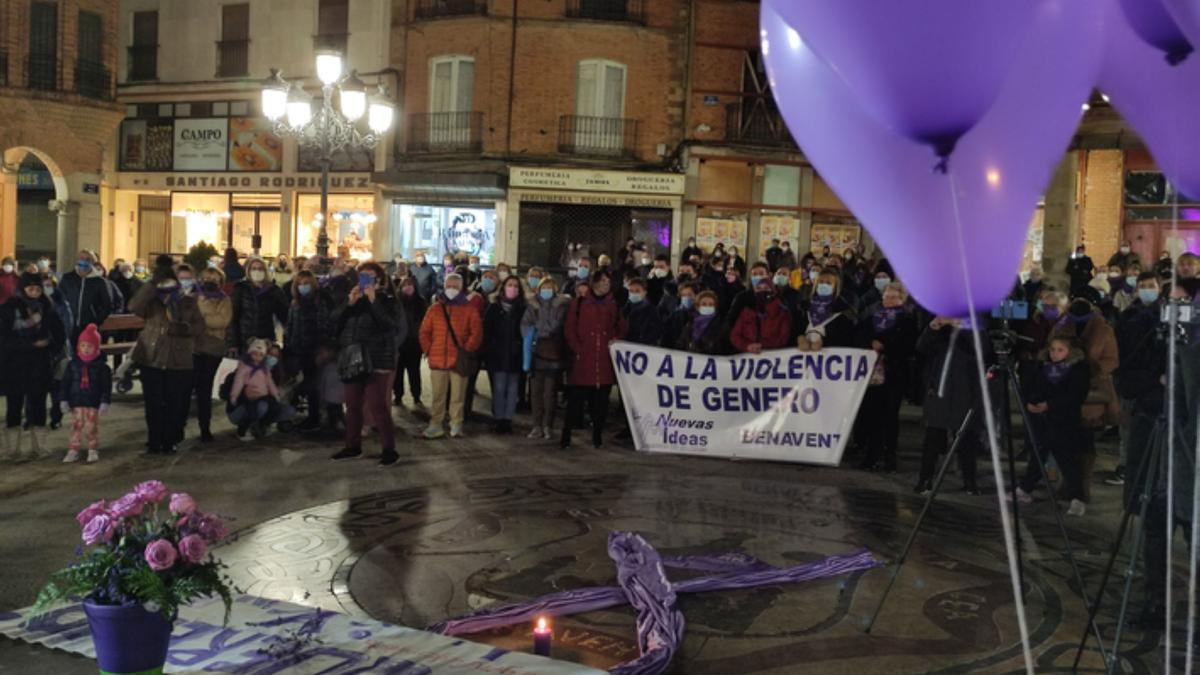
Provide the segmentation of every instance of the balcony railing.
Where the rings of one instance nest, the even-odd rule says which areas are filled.
[[[29,53],[26,58],[26,86],[31,89],[46,90],[56,90],[60,88],[59,77],[59,64],[56,54],[45,54]]]
[[[127,77],[129,81],[145,81],[157,79],[157,64],[158,44],[152,45],[132,45],[127,48],[128,68]]]
[[[608,157],[632,157],[636,155],[638,126],[638,120],[632,119],[567,115],[560,117],[558,141],[559,153],[578,155]]]
[[[77,59],[74,76],[76,93],[86,97],[101,100],[109,100],[113,99],[111,73],[105,64]]]
[[[415,19],[429,19],[459,16],[478,15],[483,16],[487,15],[487,0],[418,0],[415,9]]]
[[[773,106],[761,105],[745,108],[742,103],[731,103],[726,108],[726,141],[758,145],[796,147],[795,142],[792,138],[780,113]]]
[[[334,50],[344,55],[347,54],[348,39],[349,33],[320,33],[313,36],[314,47],[314,51],[327,50]]]
[[[566,13],[569,18],[586,19],[605,21],[626,22],[645,24],[645,17],[643,0],[568,0]]]
[[[216,77],[240,77],[248,75],[248,65],[249,39],[245,40],[230,40],[217,42],[217,58]]]
[[[482,152],[482,112],[465,111],[417,114],[410,114],[407,136],[407,152],[411,154],[438,153],[466,153],[477,154]]]

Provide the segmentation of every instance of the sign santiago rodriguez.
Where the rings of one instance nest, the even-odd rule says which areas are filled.
[[[829,465],[838,465],[859,407],[866,392],[877,355],[871,350],[829,348],[816,352],[801,352],[794,349],[771,350],[758,355],[708,356],[619,341],[609,346],[630,426],[638,451],[761,459]]]

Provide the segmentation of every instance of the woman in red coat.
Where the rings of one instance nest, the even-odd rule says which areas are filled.
[[[757,354],[766,349],[774,349],[787,346],[791,333],[791,320],[786,308],[778,297],[772,281],[769,277],[763,277],[755,286],[755,304],[744,306],[737,318],[731,332],[730,339],[737,352]]]
[[[593,447],[599,448],[602,443],[602,433],[610,403],[611,390],[617,379],[609,353],[609,344],[625,336],[626,326],[624,318],[611,294],[611,276],[607,271],[597,270],[591,277],[591,294],[573,300],[568,309],[564,325],[564,336],[573,355],[572,368],[569,376],[568,408],[560,445],[563,449],[570,446],[572,428],[579,424],[584,402],[588,402],[592,428]]]

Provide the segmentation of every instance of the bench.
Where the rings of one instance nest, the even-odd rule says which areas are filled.
[[[103,339],[115,333],[141,331],[145,325],[144,319],[134,314],[115,314],[108,317],[99,328]],[[123,355],[133,348],[136,342],[120,342],[102,343],[100,351],[103,356],[116,355]]]

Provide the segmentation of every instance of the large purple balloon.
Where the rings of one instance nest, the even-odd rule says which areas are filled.
[[[1117,15],[1109,24],[1105,53],[1098,80],[1098,87],[1109,96],[1112,104],[1140,135],[1165,175],[1186,195],[1200,195],[1200,56],[1195,55],[1174,66],[1167,64],[1159,51],[1140,40],[1132,28]]]
[[[976,123],[992,105],[1028,35],[1034,13],[1041,0],[923,0],[919,2],[860,0],[792,0],[773,3],[773,8],[858,97],[866,111],[900,134],[933,146],[938,155],[950,155],[956,141]]]
[[[1001,301],[1013,285],[1032,213],[1071,138],[1095,78],[1108,0],[1055,0],[1039,3],[1030,37],[992,107],[969,133],[963,136],[949,164],[950,176],[931,171],[931,156],[923,146],[890,132],[865,112],[845,83],[801,41],[776,10],[789,0],[766,0],[762,7],[763,49],[774,93],[792,133],[815,168],[880,243],[902,279],[922,305],[943,315],[964,316],[970,308],[961,260],[951,181],[955,182],[974,307],[984,309]]]
[[[1168,11],[1163,0],[1119,0],[1122,12],[1132,30],[1147,43],[1163,52],[1168,63],[1173,65],[1182,62],[1193,51],[1193,47],[1173,17]]]

